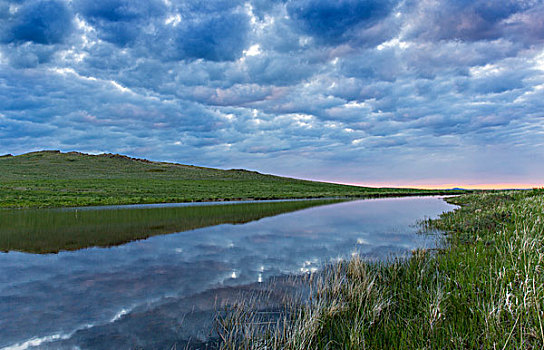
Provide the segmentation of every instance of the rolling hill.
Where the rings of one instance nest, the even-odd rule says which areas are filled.
[[[7,155],[0,157],[0,207],[22,208],[27,207],[55,207],[177,202],[255,199],[314,198],[327,197],[368,197],[452,193],[452,191],[435,191],[411,189],[377,188],[352,186],[280,177],[241,169],[223,170],[171,163],[157,162],[114,154],[91,155],[77,152],[39,151],[15,156]]]

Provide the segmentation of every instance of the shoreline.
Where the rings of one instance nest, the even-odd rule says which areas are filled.
[[[96,210],[142,208],[158,208],[162,207],[167,208],[172,207],[216,205],[230,204],[263,203],[268,203],[292,201],[331,200],[358,200],[388,198],[421,197],[444,196],[457,196],[462,194],[475,192],[472,190],[465,190],[461,191],[455,190],[439,190],[435,191],[427,190],[423,192],[395,192],[391,193],[387,192],[381,193],[381,192],[350,196],[317,196],[295,197],[259,198],[228,198],[193,200],[170,202],[159,201],[153,202],[139,202],[116,204],[107,205],[97,204],[93,204],[78,206],[61,205],[59,206],[22,206],[18,207],[10,206],[4,206],[0,202],[0,211],[9,210],[30,210],[49,209],[72,210]]]

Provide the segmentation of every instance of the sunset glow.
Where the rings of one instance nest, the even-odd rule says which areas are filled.
[[[394,185],[390,187],[407,188],[434,189],[451,189],[455,188],[470,189],[493,190],[510,189],[527,189],[540,188],[544,187],[544,185],[540,184],[529,184],[509,183],[487,184],[477,184],[470,183],[466,184],[449,184],[427,185],[409,184],[396,186]],[[385,187],[385,185],[372,184],[368,186],[375,187]],[[362,186],[364,184],[356,184]]]

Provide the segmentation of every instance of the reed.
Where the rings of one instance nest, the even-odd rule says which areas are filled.
[[[542,273],[544,260],[544,190],[540,190],[473,194],[447,199],[461,207],[452,212],[442,214],[439,220],[425,220],[425,228],[444,232],[442,250],[415,250],[410,258],[378,263],[369,263],[357,257],[348,262],[340,263],[307,280],[312,289],[311,299],[286,302],[281,315],[263,329],[259,314],[252,312],[249,304],[230,314],[227,322],[221,317],[222,349],[542,349],[544,345],[544,277]]]

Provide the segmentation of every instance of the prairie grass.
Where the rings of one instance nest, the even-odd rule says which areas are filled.
[[[544,260],[544,190],[516,191],[465,195],[447,200],[461,206],[454,211],[442,214],[439,220],[425,220],[424,227],[445,231],[443,247],[435,251],[415,250],[410,258],[382,263],[368,263],[358,258],[333,266],[308,280],[313,291],[309,300],[295,299],[288,303],[276,319],[263,328],[259,315],[241,307],[230,315],[219,319],[223,349],[542,349],[544,345],[544,277],[542,273]]]

